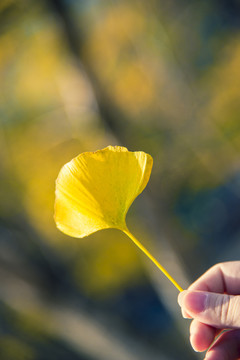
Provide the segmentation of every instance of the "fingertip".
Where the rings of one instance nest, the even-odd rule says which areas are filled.
[[[214,328],[205,324],[201,323],[197,320],[193,320],[190,326],[190,342],[192,346],[195,351],[200,352],[207,350],[214,340],[216,335],[217,330]]]
[[[201,352],[201,350],[197,349],[199,348],[195,346],[195,341],[196,343],[195,338],[195,334],[191,334],[193,335],[190,335],[190,343],[192,347],[195,352]]]
[[[198,334],[191,334],[190,337],[190,343],[192,347],[195,352],[202,352],[207,350],[209,346],[208,344],[207,346],[205,342],[202,338],[201,340]]]
[[[183,318],[188,319],[192,319],[192,315],[191,317],[188,312],[182,307],[183,303],[184,300],[183,300],[187,292],[188,291],[184,290],[178,295],[178,303],[181,308],[181,310]]]
[[[214,360],[235,359],[239,359],[240,357],[240,350],[239,346],[240,340],[240,329],[235,329],[237,330],[228,330],[221,333],[217,339],[209,349],[206,354],[206,356],[204,360]]]
[[[181,308],[183,304],[183,300],[187,292],[188,291],[184,290],[180,292],[178,296],[178,303]]]
[[[204,360],[223,360],[226,358],[223,358],[223,355],[221,353],[209,350],[206,354]]]

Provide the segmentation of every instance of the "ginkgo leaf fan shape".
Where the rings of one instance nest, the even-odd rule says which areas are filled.
[[[143,191],[147,184],[151,173],[152,165],[153,161],[151,156],[141,151],[135,152],[128,151],[128,148],[117,146],[109,146],[106,148],[93,152],[86,152],[81,154],[62,167],[56,182],[55,217],[56,225],[61,231],[70,236],[82,238],[101,229],[114,228],[121,230],[129,236],[135,243],[164,273],[174,284],[181,292],[182,288],[176,282],[157,261],[129,231],[126,225],[126,216],[129,208],[137,196]]]

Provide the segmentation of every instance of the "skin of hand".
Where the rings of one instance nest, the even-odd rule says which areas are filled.
[[[205,360],[236,360],[240,359],[240,261],[234,261],[216,264],[207,271],[188,288],[179,294],[178,301],[182,311],[183,317],[193,319],[190,326],[190,341],[192,346],[195,351],[206,351]]]

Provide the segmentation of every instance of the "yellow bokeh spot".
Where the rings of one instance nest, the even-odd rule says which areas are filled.
[[[83,246],[76,248],[76,254],[75,259],[72,263],[72,268],[73,276],[78,286],[89,296],[102,298],[111,296],[119,291],[130,283],[138,284],[143,278],[143,267],[135,247],[120,231],[109,229],[97,232],[91,236],[91,242],[81,242],[89,245],[84,247]]]

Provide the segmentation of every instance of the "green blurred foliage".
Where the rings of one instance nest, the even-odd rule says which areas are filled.
[[[7,336],[0,338],[0,353],[2,357],[3,358],[7,360],[33,360],[35,359],[34,352],[31,348],[30,346],[26,345],[22,342],[13,337]]]

